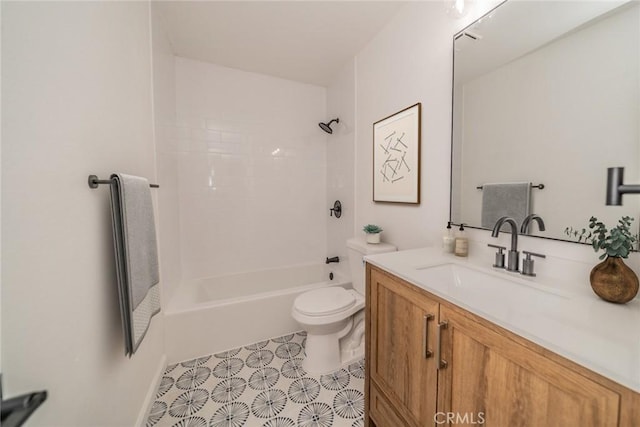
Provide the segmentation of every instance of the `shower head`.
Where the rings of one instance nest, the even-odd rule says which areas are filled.
[[[319,123],[319,127],[326,132],[330,134],[334,133],[333,132],[331,128],[331,124],[334,122],[339,123],[339,118],[335,118],[337,119],[333,119],[327,123]]]

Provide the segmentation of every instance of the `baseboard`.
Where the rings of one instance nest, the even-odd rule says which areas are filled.
[[[155,400],[157,390],[166,368],[167,361],[167,357],[164,353],[160,360],[156,373],[152,382],[151,383],[140,411],[135,425],[138,427],[144,427],[152,406]]]

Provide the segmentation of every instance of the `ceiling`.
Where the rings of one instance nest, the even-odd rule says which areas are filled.
[[[406,2],[400,1],[158,1],[154,3],[158,10],[165,26],[175,55],[230,67],[323,86],[327,86],[338,71],[370,41],[395,15]]]
[[[459,33],[455,41],[455,75],[456,83],[461,84],[498,68],[575,30],[581,26],[606,15],[622,5],[630,6],[634,3],[627,0],[609,0],[605,1],[549,1],[543,2],[527,1],[507,2]]]

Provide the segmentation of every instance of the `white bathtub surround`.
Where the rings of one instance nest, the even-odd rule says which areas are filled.
[[[326,135],[327,163],[326,177],[327,185],[326,207],[332,207],[335,200],[340,200],[342,204],[342,216],[338,219],[332,216],[326,216],[327,236],[327,253],[342,258],[347,256],[347,249],[345,243],[354,233],[354,219],[356,208],[354,200],[355,124],[355,60],[351,59],[335,77],[332,82],[327,88],[327,117],[340,117],[340,123],[334,125],[334,131],[332,135]]]
[[[310,290],[336,286],[346,288],[351,288],[350,277],[345,272],[345,266],[342,262],[338,264],[311,264],[279,269],[273,269],[194,280],[183,283],[166,310],[166,352],[170,363],[213,353],[263,339],[289,333],[300,329],[299,325],[291,318],[290,311],[296,297],[303,292]],[[330,272],[334,274],[333,280],[329,280]]]
[[[301,366],[306,337],[303,331],[168,366],[158,388],[157,395],[146,423],[147,427],[183,425],[187,426],[275,426],[355,427],[363,425],[364,403],[364,361],[361,359],[343,368],[325,375],[310,375]]]
[[[338,272],[334,280],[329,282],[329,271],[340,270],[341,265],[333,265],[330,270],[319,264],[327,255],[327,226],[328,208],[325,204],[327,138],[316,124],[326,116],[325,88],[319,87],[182,58],[175,58],[175,102],[177,115],[176,124],[158,146],[160,171],[173,186],[166,198],[161,221],[172,243],[178,237],[180,268],[171,268],[172,279],[180,278],[180,285],[171,287],[167,306],[166,350],[169,361],[183,360],[300,329],[289,316],[290,307],[297,293],[316,287],[337,285],[348,286],[348,278]],[[185,330],[203,332],[185,335]],[[212,338],[201,339],[206,332]]]
[[[153,110],[154,121],[155,151],[158,180],[162,189],[155,191],[158,202],[159,241],[160,273],[162,280],[162,300],[163,308],[174,293],[180,283],[181,275],[178,180],[177,152],[171,148],[173,139],[175,135],[176,115],[176,102],[175,93],[176,89],[175,66],[171,43],[165,30],[163,21],[158,10],[158,2],[151,2],[152,32]]]
[[[318,122],[326,118],[325,88],[176,57],[176,106],[178,125],[173,143],[178,156],[178,170],[183,281],[227,274],[318,262],[326,257],[326,218],[329,212],[325,202],[327,134],[318,128]]]

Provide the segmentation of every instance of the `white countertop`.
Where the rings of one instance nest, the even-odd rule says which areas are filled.
[[[473,264],[466,259],[443,253],[440,248],[425,248],[367,256],[365,260],[429,292],[602,375],[635,391],[640,393],[640,298],[623,305],[610,303],[602,300],[593,293],[575,292],[565,287],[555,286],[548,278],[544,283],[536,278],[529,278],[500,269],[490,268],[491,260],[487,260],[486,267]],[[424,268],[443,264],[457,264],[495,277],[500,286],[472,288],[469,283],[459,287],[435,280],[424,280]],[[514,281],[506,286],[502,278]],[[583,286],[590,287],[588,282]]]

